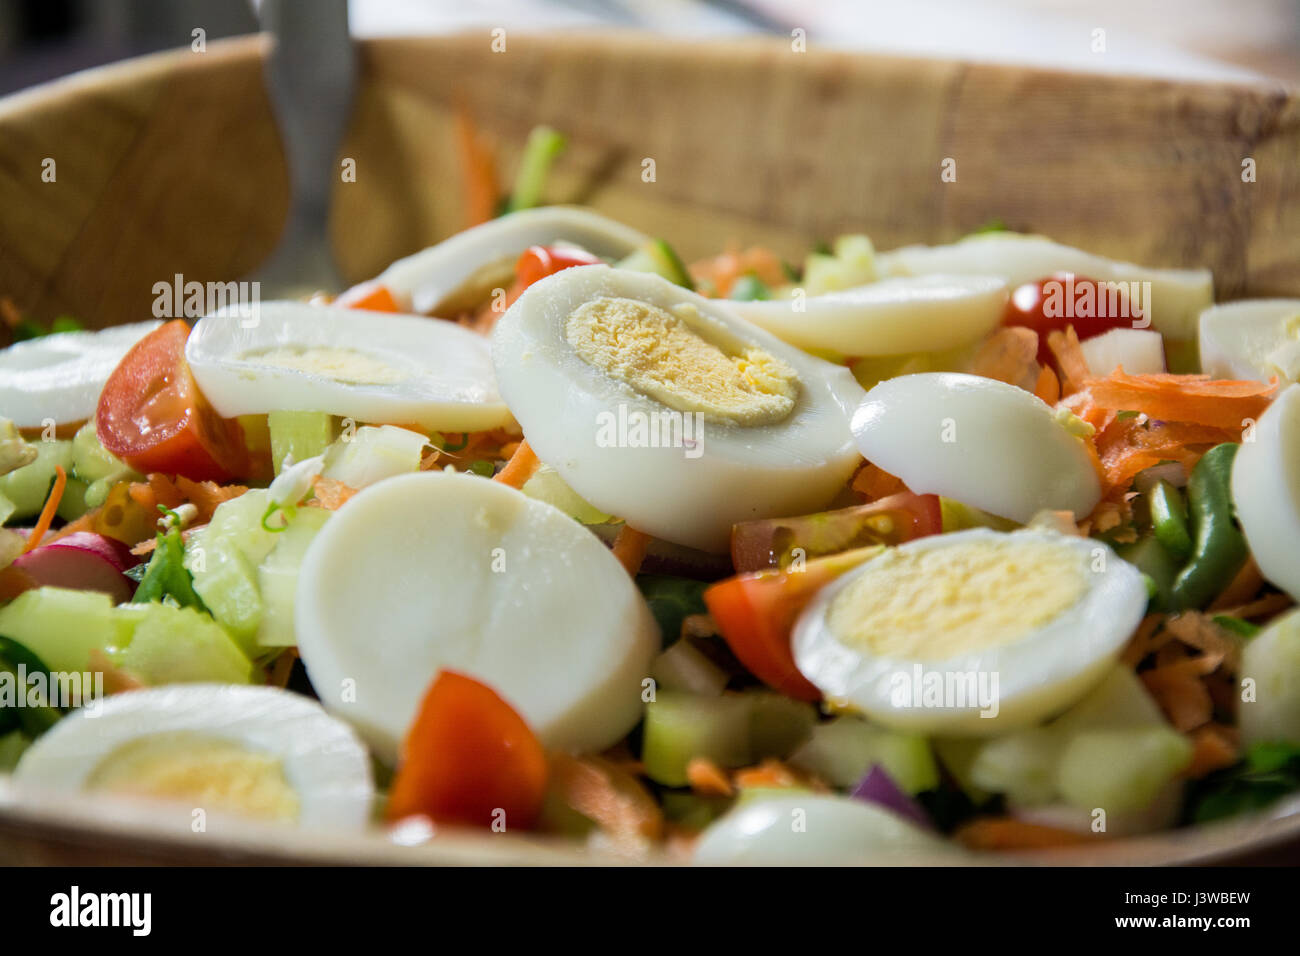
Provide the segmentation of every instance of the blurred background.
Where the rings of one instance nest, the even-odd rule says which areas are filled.
[[[1076,69],[1218,80],[1269,77],[1300,84],[1300,0],[867,0],[350,0],[353,31],[362,36],[504,27],[508,30],[639,28],[677,37],[703,38],[805,29],[808,43],[878,52],[991,60]],[[190,45],[192,29],[202,26],[209,40],[257,30],[256,0],[0,0],[0,95],[91,66],[163,48]],[[1097,30],[1103,30],[1104,50],[1097,50]]]

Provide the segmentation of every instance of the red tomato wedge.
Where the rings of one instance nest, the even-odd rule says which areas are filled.
[[[1080,341],[1099,335],[1112,329],[1134,327],[1134,317],[1122,289],[1094,279],[1066,273],[1060,273],[1016,287],[1008,301],[1002,325],[1027,327],[1039,333],[1038,361],[1046,366],[1052,363],[1052,354],[1047,345],[1047,334],[1073,325]]]
[[[516,280],[519,291],[546,277],[568,268],[584,265],[598,264],[602,261],[597,257],[583,250],[571,247],[549,246],[531,246],[522,254],[516,265]]]
[[[414,814],[428,815],[436,823],[489,827],[503,810],[506,829],[528,829],[536,823],[545,797],[548,764],[544,748],[519,714],[492,689],[472,678],[446,669],[437,676],[427,692],[404,742],[402,760],[388,797],[387,818],[392,822]]]
[[[167,323],[139,341],[123,358],[106,383],[97,408],[96,421],[97,434],[104,447],[143,474],[157,472],[225,483],[246,473],[249,459],[239,423],[221,418],[202,396],[183,357],[190,326],[178,319]]]
[[[798,570],[764,570],[740,574],[712,585],[704,593],[704,600],[713,619],[732,652],[749,671],[769,686],[799,700],[817,701],[821,693],[796,668],[791,647],[791,635],[798,616],[818,591],[839,576],[880,553],[880,546],[871,546],[808,561]]]
[[[741,572],[788,566],[795,548],[800,549],[804,558],[813,558],[874,544],[895,545],[942,531],[942,514],[938,495],[902,492],[861,505],[798,517],[747,521],[734,525],[731,538],[731,554],[735,568]]]

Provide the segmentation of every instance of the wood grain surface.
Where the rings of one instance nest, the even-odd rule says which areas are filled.
[[[1300,96],[1279,87],[1214,86],[970,64],[793,51],[782,41],[744,41],[698,45],[613,34],[510,38],[505,53],[493,53],[488,35],[450,37],[376,39],[360,44],[362,85],[343,155],[356,160],[357,182],[337,184],[330,232],[344,275],[356,281],[462,227],[463,211],[453,132],[456,109],[466,109],[491,140],[508,179],[531,126],[549,122],[572,142],[549,188],[550,201],[582,202],[675,243],[687,258],[707,254],[730,242],[769,244],[792,258],[839,230],[867,231],[880,247],[951,240],[994,218],[1102,253],[1159,266],[1206,266],[1214,270],[1219,296],[1300,294]],[[287,208],[286,174],[260,76],[265,42],[255,37],[151,57],[80,75],[0,101],[0,290],[38,320],[69,312],[96,327],[147,318],[158,281],[236,279],[250,272],[273,247]],[[0,862],[229,861],[592,862],[580,853],[502,841],[398,849],[381,838],[275,837],[254,830],[228,845],[150,830],[150,823],[76,802],[25,801],[0,785]],[[1300,815],[1121,842],[1085,862],[1194,862],[1233,857],[1295,859]],[[940,181],[943,159],[956,160],[957,181]],[[44,159],[56,160],[56,182],[41,181]],[[1256,182],[1241,181],[1245,158],[1255,159]],[[654,160],[655,181],[643,181],[644,160]]]

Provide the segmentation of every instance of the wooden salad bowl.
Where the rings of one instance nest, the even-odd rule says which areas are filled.
[[[493,140],[502,171],[511,171],[530,128],[544,122],[565,132],[571,144],[548,188],[549,201],[583,203],[673,242],[688,259],[719,250],[729,242],[760,243],[796,259],[815,241],[846,231],[868,232],[881,250],[911,242],[948,242],[995,219],[1106,255],[1157,266],[1210,267],[1219,298],[1300,294],[1300,93],[1275,85],[1223,85],[837,53],[767,39],[689,44],[627,34],[511,35],[503,54],[483,34],[377,39],[359,43],[360,88],[342,156],[355,160],[356,180],[336,183],[330,236],[343,274],[354,282],[463,227],[464,213],[454,129],[459,109]],[[0,289],[23,313],[44,321],[66,313],[95,328],[150,318],[157,281],[233,281],[253,271],[271,251],[287,211],[287,175],[261,75],[267,41],[253,37],[141,58],[77,75],[0,100]],[[441,836],[420,846],[399,846],[378,832],[353,836],[239,824],[199,836],[136,809],[84,798],[24,799],[0,780],[0,863],[606,863],[622,859],[559,843],[508,836]],[[1257,817],[1037,855],[1050,863],[1294,862],[1300,858],[1300,799],[1289,800]],[[940,179],[945,159],[955,162],[956,181]]]

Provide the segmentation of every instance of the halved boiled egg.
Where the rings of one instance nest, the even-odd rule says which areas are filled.
[[[48,419],[62,425],[86,420],[94,415],[104,384],[122,358],[139,340],[163,324],[156,320],[129,324],[96,331],[62,332],[20,342],[0,351],[0,413],[20,428],[41,428]]]
[[[1215,378],[1269,382],[1276,376],[1281,384],[1300,382],[1300,299],[1269,299],[1236,302],[1215,306],[1202,312],[1199,321],[1199,346],[1202,370]]]
[[[316,692],[327,709],[352,723],[390,765],[430,683],[444,667],[473,676],[499,691],[549,747],[585,752],[598,751],[618,742],[642,717],[641,684],[661,643],[656,623],[627,572],[597,538],[562,512],[498,482],[467,474],[427,472],[386,479],[358,493],[325,524],[308,549],[299,572],[295,613],[298,648]]]
[[[1023,389],[988,378],[958,373],[917,373],[884,381],[872,388],[852,418],[853,431],[862,454],[885,471],[897,476],[914,492],[938,494],[1024,524],[1040,510],[1070,510],[1078,520],[1089,514],[1100,499],[1101,484],[1083,440],[1069,429],[1081,426]]]
[[[837,707],[855,710],[889,727],[916,732],[983,736],[1033,724],[1073,704],[1108,671],[1145,613],[1148,597],[1142,574],[1097,540],[1042,531],[1001,532],[977,529],[918,539],[887,551],[824,588],[799,617],[792,640],[797,668]]]
[[[913,245],[878,254],[875,262],[882,276],[926,275],[930,274],[999,276],[1013,287],[1064,271],[1102,281],[1130,283],[1150,282],[1150,303],[1143,300],[1153,328],[1175,342],[1195,341],[1198,314],[1213,303],[1213,277],[1208,269],[1191,270],[1148,267],[1098,256],[1041,236],[1004,232],[974,234],[950,245],[934,246]]]
[[[255,312],[223,311],[202,318],[187,339],[186,359],[203,394],[224,418],[282,410],[325,412],[365,422],[408,424],[433,430],[476,431],[510,424],[512,418],[495,387],[487,339],[450,322],[422,317],[282,301],[260,303]]]
[[[879,356],[945,350],[975,342],[1000,324],[1008,296],[1006,283],[997,277],[928,275],[885,279],[847,290],[785,300],[741,301],[730,303],[735,312],[787,342],[801,348],[830,351],[855,356]]]
[[[1300,384],[1294,384],[1279,393],[1257,421],[1252,437],[1242,442],[1234,460],[1232,475],[1232,496],[1237,515],[1255,561],[1264,577],[1294,598],[1300,600],[1300,495]]]
[[[493,335],[493,362],[502,393],[537,455],[588,503],[651,535],[698,549],[724,552],[733,524],[745,520],[819,510],[835,496],[859,461],[847,420],[864,393],[847,369],[816,359],[738,317],[727,304],[698,296],[657,276],[597,266],[569,268],[532,285],[498,322]]]
[[[460,296],[465,286],[477,291],[464,302],[456,304],[455,310],[474,306],[473,300],[496,285],[507,286],[513,277],[515,261],[524,250],[533,245],[548,245],[563,242],[580,246],[595,255],[610,259],[621,259],[649,242],[649,237],[621,223],[586,209],[567,206],[550,206],[511,213],[454,235],[442,242],[393,263],[374,281],[388,289],[402,308],[419,313],[448,312],[447,302]]]
[[[368,752],[349,726],[327,714],[315,700],[273,687],[208,684],[182,684],[122,693],[92,703],[64,718],[31,745],[13,773],[17,783],[37,789],[66,790],[158,800],[207,813],[339,828],[362,829],[370,817],[374,791]]]

